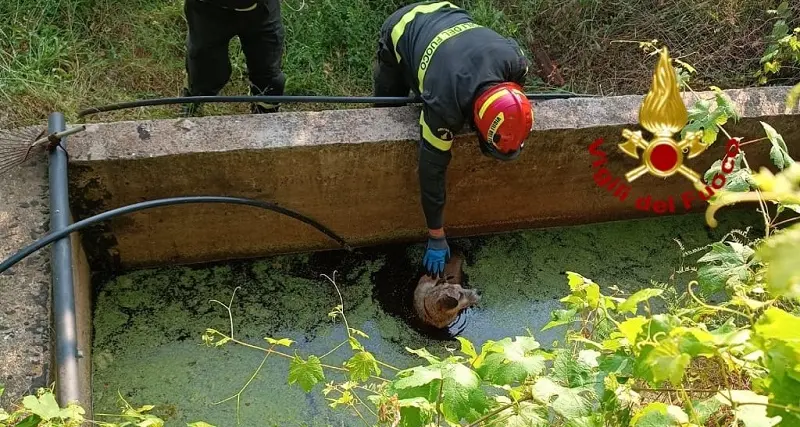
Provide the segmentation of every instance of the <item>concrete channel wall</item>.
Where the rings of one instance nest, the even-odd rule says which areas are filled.
[[[76,216],[82,217],[143,200],[186,195],[221,195],[269,200],[314,218],[336,232],[353,246],[423,240],[426,226],[419,202],[417,171],[418,106],[284,113],[262,116],[234,116],[95,124],[71,140],[71,198]],[[656,200],[673,196],[677,214],[685,211],[677,198],[693,186],[680,174],[663,180],[646,174],[633,183],[629,198],[623,203],[595,184],[589,146],[598,136],[606,140],[601,149],[608,154],[607,168],[618,178],[640,164],[617,149],[623,127],[638,130],[638,112],[643,96],[613,97],[541,101],[535,105],[535,128],[519,161],[504,163],[481,156],[473,134],[467,130],[457,137],[447,178],[446,232],[453,237],[529,228],[628,219],[654,214],[634,209],[635,198],[649,193]],[[224,205],[185,205],[159,208],[117,218],[84,234],[84,243],[92,260],[107,268],[125,268],[238,259],[280,253],[334,249],[337,244],[308,225],[277,214],[248,207]],[[726,91],[742,116],[740,123],[725,125],[731,132],[746,139],[764,136],[759,120],[770,122],[790,144],[799,140],[797,115],[784,115],[785,87]],[[724,135],[721,142],[685,164],[700,174],[724,155]],[[769,143],[751,145],[746,149],[751,165],[768,164]],[[692,210],[703,209],[697,197]],[[687,106],[695,100],[689,93],[685,97]],[[800,155],[796,142],[791,149],[793,155]]]

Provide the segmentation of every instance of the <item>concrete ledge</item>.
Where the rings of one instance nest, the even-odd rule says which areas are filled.
[[[419,202],[417,169],[418,107],[380,109],[332,110],[323,112],[108,123],[89,126],[86,132],[70,138],[70,174],[73,209],[77,219],[142,200],[188,195],[229,195],[269,200],[313,217],[356,246],[421,239],[426,228]],[[619,178],[639,163],[616,150],[623,128],[636,128],[641,95],[616,97],[543,101],[535,105],[535,131],[526,144],[526,153],[516,162],[505,164],[481,156],[471,132],[461,131],[453,147],[454,156],[448,174],[448,204],[445,212],[447,232],[454,237],[528,228],[636,218],[650,214],[633,209],[635,198],[649,193],[655,198],[677,197],[693,187],[680,175],[663,180],[647,175],[637,180],[624,204],[594,183],[588,144],[598,137],[604,138],[609,170]],[[307,225],[279,215],[245,207],[218,205],[194,205],[161,208],[120,217],[84,234],[84,245],[91,259],[103,268],[138,267],[172,263],[192,263],[336,248],[336,244]],[[759,120],[767,121],[783,134],[794,157],[800,155],[800,126],[796,115],[784,115],[785,86],[727,91],[743,119],[725,128],[747,139],[764,136]],[[718,144],[686,165],[702,174],[713,162],[724,157],[724,144]],[[746,149],[750,165],[769,165],[769,144],[753,144]],[[695,100],[691,95],[684,96],[687,106]]]
[[[50,276],[49,253],[46,249],[32,255],[0,275],[0,299],[2,303],[0,310],[0,384],[5,384],[6,392],[0,399],[0,407],[7,408],[25,394],[35,392],[36,388],[46,386],[50,380],[48,375],[51,362],[50,341]],[[12,173],[0,176],[0,259],[4,259],[47,232],[49,225],[47,163],[46,158],[21,166]]]

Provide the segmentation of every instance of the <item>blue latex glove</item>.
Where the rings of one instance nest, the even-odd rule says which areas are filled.
[[[423,258],[423,264],[429,276],[436,277],[443,273],[446,261],[450,258],[450,249],[446,239],[446,237],[433,237],[429,236],[425,254]]]

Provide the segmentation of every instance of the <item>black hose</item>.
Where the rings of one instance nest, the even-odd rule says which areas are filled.
[[[240,102],[291,103],[321,103],[344,104],[348,103],[363,104],[384,104],[389,105],[416,104],[422,102],[420,97],[371,97],[349,96],[317,96],[284,95],[280,96],[205,96],[160,98],[132,101],[85,109],[78,113],[78,119],[90,114],[133,108],[172,104],[203,103],[236,103]],[[565,93],[537,93],[535,94],[526,94],[527,98],[533,100],[562,99],[578,97],[595,97],[596,95]]]
[[[152,200],[131,204],[98,214],[74,223],[56,232],[48,234],[9,257],[0,264],[0,274],[28,256],[51,243],[82,229],[99,222],[121,215],[151,208],[171,205],[201,203],[220,203],[246,205],[273,211],[296,219],[312,226],[337,242],[345,249],[350,250],[349,245],[338,235],[323,225],[308,217],[288,209],[276,205],[272,203],[252,199],[221,196],[183,196],[179,197]]]

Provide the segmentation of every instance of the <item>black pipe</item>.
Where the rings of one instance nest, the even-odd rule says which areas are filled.
[[[417,104],[422,102],[420,97],[371,97],[349,96],[318,96],[285,95],[281,96],[207,96],[160,98],[132,101],[85,109],[78,113],[78,119],[90,114],[133,108],[172,104],[203,103],[236,103],[240,102],[291,103],[323,103],[344,104],[348,103],[363,104],[383,104],[390,105]],[[578,97],[595,97],[596,95],[565,93],[537,93],[535,94],[526,94],[527,98],[533,100],[562,99]]]
[[[151,208],[171,205],[201,203],[217,203],[246,205],[266,209],[294,218],[312,226],[334,240],[347,250],[351,250],[348,244],[338,235],[323,225],[310,218],[286,208],[281,207],[269,202],[251,199],[221,196],[185,196],[179,197],[159,199],[141,202],[121,207],[95,215],[77,222],[69,226],[50,233],[24,248],[0,263],[0,274],[28,256],[52,242],[63,238],[74,232],[78,231],[96,223],[121,215]]]
[[[67,155],[63,148],[66,144],[66,138],[62,138],[60,146],[55,147],[49,154],[49,178],[50,234],[58,237],[51,249],[51,263],[53,314],[53,322],[55,330],[55,350],[57,373],[57,393],[59,402],[64,406],[70,403],[77,403],[80,399],[79,385],[77,332],[73,278],[72,247],[69,233],[62,232],[69,227],[71,220],[70,215],[68,191]],[[51,134],[66,130],[64,114],[55,112],[50,114],[48,121],[48,130]]]

